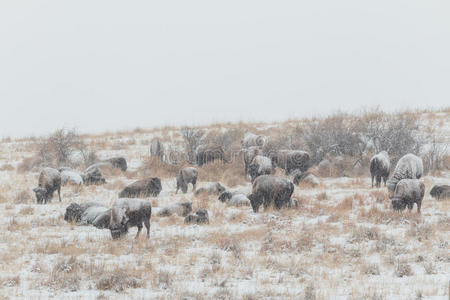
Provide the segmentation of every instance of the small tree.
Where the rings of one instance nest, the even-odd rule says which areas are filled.
[[[191,162],[195,161],[195,151],[196,149],[199,145],[202,138],[204,134],[205,133],[201,130],[190,127],[185,127],[181,129],[181,134],[185,141],[185,145],[186,151],[188,155],[188,161]]]

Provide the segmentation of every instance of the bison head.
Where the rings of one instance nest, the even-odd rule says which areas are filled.
[[[110,220],[109,224],[109,228],[111,232],[111,235],[113,239],[117,239],[127,234],[128,230],[128,220],[129,222],[128,213],[129,209],[128,208],[120,207],[113,207],[111,210]]]
[[[45,201],[46,199],[47,192],[46,189],[45,189],[41,187],[37,187],[32,190],[35,192],[35,193],[37,201],[38,204],[43,203],[44,199]]]
[[[253,194],[251,194],[247,196],[250,201],[252,208],[255,213],[257,213],[261,204],[262,204],[262,200],[260,198]]]
[[[406,202],[399,198],[397,198],[393,197],[395,198],[391,198],[392,205],[394,210],[401,211],[405,209],[407,204]]]
[[[433,198],[435,198],[439,197],[439,196],[441,192],[441,188],[439,186],[435,186],[431,189],[430,194]]]
[[[216,185],[218,193],[220,194],[225,191],[225,187],[221,185],[221,184],[217,182]]]
[[[190,202],[184,202],[179,204],[181,205],[181,206],[183,210],[182,215],[183,216],[185,217],[186,216],[192,211],[192,203]]]
[[[227,191],[223,192],[222,192],[219,197],[218,200],[222,202],[226,202],[226,201],[231,199],[232,197],[232,196],[231,192]]]
[[[79,204],[75,203],[71,203],[66,209],[65,215],[64,216],[64,220],[68,222],[78,222],[81,220],[81,216],[83,212],[83,210]]]

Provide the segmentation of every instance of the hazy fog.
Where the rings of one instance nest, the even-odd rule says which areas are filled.
[[[262,120],[275,120],[327,113],[338,109],[355,111],[361,107],[378,105],[385,110],[420,107],[441,107],[450,103],[450,1],[397,0],[367,1],[356,0],[294,1],[131,1],[29,1],[0,1],[0,136],[15,135],[46,134],[60,126],[75,127],[84,132],[167,125],[199,124],[217,121]]]

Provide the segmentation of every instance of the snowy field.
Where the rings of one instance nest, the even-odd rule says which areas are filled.
[[[166,134],[157,131],[150,133],[135,132],[89,137],[100,158],[123,156],[128,160],[129,170],[106,175],[107,185],[76,187],[62,186],[62,203],[58,201],[56,194],[49,205],[37,205],[32,190],[37,184],[39,171],[21,173],[16,170],[23,158],[34,154],[33,141],[27,139],[2,141],[0,156],[0,299],[42,299],[53,298],[76,299],[307,299],[449,299],[450,261],[450,199],[437,201],[428,194],[434,184],[450,184],[450,174],[448,170],[434,176],[423,176],[426,189],[421,216],[415,211],[393,212],[385,187],[371,189],[369,174],[358,177],[319,177],[320,184],[315,187],[305,185],[295,186],[294,196],[301,203],[298,209],[271,210],[255,214],[250,207],[230,207],[218,201],[216,196],[194,197],[190,186],[187,194],[175,193],[175,178],[162,178],[163,188],[159,197],[149,198],[154,210],[151,220],[150,241],[142,233],[138,240],[133,240],[137,228],[132,228],[124,239],[112,242],[109,230],[71,224],[64,221],[65,208],[72,202],[96,201],[110,206],[122,188],[137,179],[134,174],[148,155],[151,137]],[[207,225],[185,225],[182,216],[160,217],[155,213],[161,207],[183,201],[192,201],[194,210],[206,207],[211,222]],[[435,117],[445,136],[450,137],[450,117],[448,113]],[[232,188],[250,192],[251,186],[248,180]],[[200,172],[198,188],[207,181]],[[174,140],[178,137],[170,132],[167,140]],[[120,142],[122,147],[111,147]]]

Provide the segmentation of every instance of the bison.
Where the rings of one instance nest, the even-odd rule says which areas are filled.
[[[303,172],[307,170],[310,166],[310,156],[307,152],[299,150],[280,150],[276,152],[269,155],[271,157],[273,165],[281,168],[285,170],[286,174],[290,174],[294,170],[299,170]]]
[[[424,183],[420,180],[416,179],[401,179],[397,184],[393,196],[390,197],[392,205],[395,210],[403,210],[407,205],[409,210],[413,210],[412,209],[415,202],[417,205],[417,212],[420,213],[421,205],[424,195],[425,191],[425,187]]]
[[[158,196],[162,189],[161,182],[160,178],[154,177],[149,178],[137,181],[125,187],[119,194],[119,198],[140,198],[154,196]]]
[[[77,185],[79,186],[83,184],[83,179],[81,175],[77,172],[76,171],[65,168],[61,168],[59,171],[61,176],[61,184],[64,185],[68,184]]]
[[[386,182],[390,172],[390,162],[388,154],[386,151],[381,151],[381,152],[373,156],[370,161],[370,170],[372,183],[372,187],[373,189],[374,178],[376,178],[376,187],[380,187],[381,181],[382,179],[386,187]]]
[[[192,213],[192,203],[190,202],[183,202],[181,203],[177,203],[161,209],[158,213],[158,215],[162,217],[166,217],[171,215],[175,213],[180,216],[186,217],[191,211]]]
[[[415,155],[410,153],[405,155],[398,161],[392,176],[387,182],[387,187],[389,191],[394,192],[397,184],[400,180],[405,179],[417,179],[421,178],[423,171],[423,164],[422,159]]]
[[[137,199],[123,198],[115,201],[110,211],[109,228],[113,239],[117,239],[127,234],[129,229],[130,228],[135,226],[139,228],[134,239],[138,238],[144,224],[147,230],[147,238],[149,238],[150,232],[150,221],[152,210],[151,205],[149,202],[142,199]]]
[[[218,195],[223,192],[225,191],[225,187],[218,182],[211,182],[213,183],[209,183],[204,187],[197,189],[194,194],[197,196],[201,194],[214,194]]]
[[[246,149],[244,149],[242,150],[243,154],[244,166],[244,170],[245,174],[248,174],[248,168],[252,161],[253,161],[254,157],[258,155],[262,155],[263,152],[262,151],[259,147],[253,146]]]
[[[86,203],[79,204],[75,203],[71,203],[67,208],[64,216],[64,220],[68,222],[74,222],[78,224],[83,225],[91,224],[98,228],[109,228],[110,214],[109,209],[101,203],[93,202]]]
[[[313,187],[317,186],[319,183],[319,179],[312,173],[308,171],[306,172],[302,172],[298,170],[297,170],[295,171],[294,172],[293,182],[295,185],[299,185],[301,183],[308,184],[312,186]]]
[[[182,192],[186,194],[188,187],[189,182],[193,185],[193,189],[195,192],[196,188],[196,184],[198,175],[198,171],[196,168],[192,167],[186,167],[180,170],[178,175],[176,178],[176,186],[177,184],[176,192],[176,194],[181,187]]]
[[[450,186],[448,185],[436,185],[431,189],[430,194],[432,197],[438,199],[438,200],[446,198],[450,198]]]
[[[208,213],[206,209],[199,209],[195,214],[191,214],[185,217],[184,222],[187,224],[208,224],[209,222],[209,217]]]
[[[38,187],[33,189],[36,195],[37,203],[41,204],[45,204],[50,201],[53,196],[54,191],[58,192],[59,201],[61,202],[61,192],[60,194],[61,186],[61,176],[59,171],[55,169],[51,168],[44,168],[41,172],[39,176],[38,183]]]
[[[115,157],[111,158],[104,161],[107,162],[111,163],[112,167],[117,168],[124,172],[127,170],[127,163],[125,158],[121,157]]]
[[[91,185],[96,184],[94,185],[105,184],[106,182],[106,180],[101,172],[98,168],[94,168],[90,170],[90,171],[82,173],[81,176],[85,185]]]
[[[273,169],[271,159],[267,157],[260,155],[256,155],[258,156],[255,156],[248,168],[252,183],[258,176],[263,175],[267,175],[272,173]]]
[[[204,145],[201,145],[197,147],[196,152],[196,161],[198,166],[203,166],[201,165],[206,164],[215,160],[220,160],[224,162],[226,162],[225,155],[225,153],[223,149],[220,145],[212,144],[208,144]]]
[[[150,149],[150,155],[153,156],[160,158],[162,161],[164,157],[164,147],[160,140],[157,138],[155,138],[151,140]]]
[[[262,147],[263,147],[265,143],[267,138],[266,137],[262,135],[258,135],[251,133],[246,133],[244,136],[244,137],[241,142],[243,148],[248,148],[253,146]]]
[[[258,212],[260,205],[263,204],[265,209],[273,204],[276,209],[289,206],[290,202],[291,196],[294,190],[294,186],[293,183],[286,179],[270,175],[261,175],[253,182],[252,193],[247,197],[249,198],[254,212]]]

